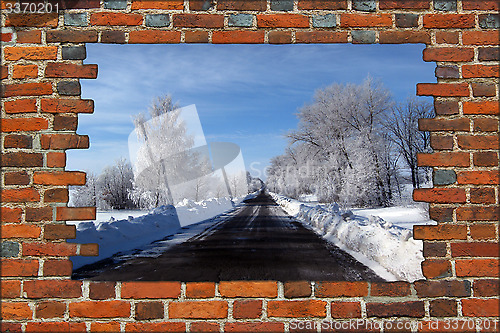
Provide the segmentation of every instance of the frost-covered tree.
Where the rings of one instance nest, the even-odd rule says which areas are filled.
[[[132,191],[133,183],[133,173],[131,165],[128,161],[122,158],[117,160],[114,165],[106,167],[98,178],[98,182],[103,200],[107,203],[110,208],[115,209],[130,209],[135,207],[134,203],[130,198],[130,192]]]
[[[95,206],[93,207],[103,208],[103,202],[101,194],[101,189],[98,182],[98,178],[96,174],[87,170],[86,175],[86,184],[82,186],[71,186],[69,190],[70,194],[70,205],[74,207],[88,207]]]

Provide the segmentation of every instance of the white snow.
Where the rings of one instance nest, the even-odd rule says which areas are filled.
[[[421,263],[424,259],[422,253],[423,245],[422,241],[413,239],[411,226],[415,224],[429,224],[433,222],[427,219],[418,207],[405,208],[401,207],[365,210],[356,210],[357,216],[351,211],[342,212],[337,204],[321,205],[306,203],[271,193],[274,200],[289,214],[293,216],[324,238],[347,252],[361,262],[369,267],[382,277],[389,281],[402,280],[411,282],[424,278],[421,269]],[[380,214],[388,219],[385,220],[373,214]]]
[[[156,208],[149,212],[141,211],[108,211],[98,212],[96,221],[78,221],[66,222],[70,224],[75,224],[77,229],[76,236],[71,242],[83,244],[88,243],[99,243],[99,256],[86,257],[82,256],[71,257],[74,269],[109,257],[117,253],[134,249],[176,233],[184,226],[210,219],[226,211],[232,210],[235,205],[249,196],[231,200],[227,198],[213,199],[196,202],[185,200],[175,206],[163,206]],[[204,227],[209,227],[215,220],[207,225],[203,224]]]

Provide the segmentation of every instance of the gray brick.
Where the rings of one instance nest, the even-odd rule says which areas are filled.
[[[169,15],[163,14],[147,14],[145,18],[145,22],[146,26],[151,27],[165,27],[169,25],[170,24],[170,20]]]
[[[79,82],[77,81],[62,81],[57,83],[57,91],[60,95],[71,96],[77,96],[81,94],[81,86]]]
[[[127,7],[127,0],[105,0],[104,3],[104,8],[107,9],[114,9],[119,10],[128,8]]]
[[[459,70],[457,66],[437,66],[435,70],[435,76],[439,78],[458,78],[460,77]]]
[[[482,15],[479,15],[479,26],[484,29],[496,29],[500,28],[500,15],[498,14],[486,14]]]
[[[433,174],[433,184],[436,185],[447,185],[452,184],[456,182],[457,178],[455,171],[451,170],[435,170]]]
[[[7,241],[2,241],[1,243],[0,252],[0,256],[3,257],[17,257],[19,254],[19,243],[15,242]]]
[[[457,1],[455,0],[434,0],[434,9],[440,11],[456,11],[457,9]]]
[[[292,11],[293,9],[293,0],[271,0],[270,8],[274,11]]]
[[[251,27],[253,23],[253,15],[251,14],[232,14],[234,15],[230,15],[228,21],[228,25],[234,27]]]
[[[317,15],[313,16],[313,27],[324,28],[328,28],[335,27],[336,25],[336,15],[332,14],[328,14],[324,15]]]
[[[372,12],[376,11],[376,0],[353,0],[352,7],[354,10],[363,11]]]
[[[62,56],[63,60],[82,60],[86,58],[86,50],[85,46],[66,46],[62,48]]]
[[[67,26],[79,26],[81,27],[88,26],[87,19],[87,13],[64,13],[64,24]]]
[[[376,38],[376,34],[375,31],[361,31],[356,30],[352,31],[352,37],[353,43],[370,44],[375,43]]]
[[[417,27],[418,25],[418,17],[420,17],[416,14],[395,14],[396,24],[397,27],[407,28],[408,27]]]

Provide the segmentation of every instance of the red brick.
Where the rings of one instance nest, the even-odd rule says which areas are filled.
[[[95,300],[99,300],[110,299],[115,298],[115,283],[113,282],[91,282],[89,285],[89,298]]]
[[[178,31],[131,31],[129,34],[129,39],[128,44],[139,43],[143,44],[147,43],[152,43],[156,44],[159,43],[180,43],[181,33]]]
[[[48,172],[38,171],[34,173],[33,180],[34,184],[47,185],[85,185],[85,173],[77,171],[56,171]]]
[[[58,63],[52,62],[47,64],[45,72],[45,76],[49,78],[82,78],[93,79],[97,78],[97,65],[83,65],[64,63]]]
[[[477,225],[472,225],[469,227],[471,236],[474,239],[491,239],[496,238],[495,224],[475,224]]]
[[[499,304],[498,299],[464,299],[461,301],[462,305],[462,312],[464,316],[471,317],[500,317]]]
[[[401,297],[410,295],[411,292],[409,283],[405,282],[375,282],[371,284],[371,289],[370,296],[382,296]]]
[[[424,28],[431,28],[446,29],[450,28],[454,29],[465,28],[473,28],[475,25],[475,19],[473,14],[426,14],[423,18],[423,24]]]
[[[60,318],[64,317],[64,314],[66,310],[66,304],[62,302],[51,301],[47,301],[45,302],[41,302],[36,304],[36,318]]]
[[[66,154],[63,152],[50,152],[46,154],[47,167],[59,168],[62,168],[66,166]]]
[[[361,306],[359,302],[332,301],[331,304],[331,314],[332,318],[361,318]]]
[[[219,293],[224,297],[263,297],[272,298],[277,297],[277,282],[271,281],[222,281],[219,285]]]
[[[0,304],[0,308],[2,316],[2,320],[13,320],[32,319],[33,312],[29,306],[29,304],[24,302],[8,302],[2,301]]]
[[[224,332],[236,332],[240,333],[249,332],[284,332],[284,323],[272,322],[237,322],[233,323],[225,323],[224,328]]]
[[[473,136],[467,135],[457,135],[458,141],[458,146],[462,149],[475,149],[479,150],[498,149],[499,147],[499,143],[498,136],[494,135],[477,135]]]
[[[477,203],[494,204],[495,202],[495,192],[494,188],[472,188],[470,191],[470,202],[473,203]]]
[[[39,226],[32,225],[28,224],[4,224],[0,226],[3,238],[37,238],[40,236],[41,230]]]
[[[49,95],[53,93],[52,84],[45,82],[40,83],[28,83],[10,84],[6,84],[2,85],[2,92],[1,97],[26,96],[34,96]]]
[[[285,282],[284,285],[284,296],[287,298],[305,297],[309,297],[311,294],[312,290],[310,282],[306,281],[291,281],[289,282]]]
[[[8,47],[4,48],[4,56],[7,61],[17,61],[21,59],[30,60],[53,60],[57,59],[57,46],[43,46],[41,47]]]
[[[89,243],[87,244],[81,244],[80,247],[80,255],[83,256],[98,256],[99,254],[99,245],[96,243]]]
[[[13,34],[11,33],[1,33],[0,37],[0,41],[3,42],[8,42],[12,41],[12,38]]]
[[[36,65],[15,65],[13,69],[13,79],[19,79],[36,78],[38,75],[38,66]]]
[[[9,119],[3,119],[0,125],[0,131],[4,132],[33,131],[37,131],[49,128],[48,127],[48,123],[47,119],[41,118],[13,118]]]
[[[47,42],[60,42],[83,43],[93,43],[97,42],[98,38],[98,31],[85,31],[63,30],[53,30],[48,32],[47,30],[46,37]]]
[[[0,221],[3,222],[8,222],[6,223],[12,222],[16,223],[21,221],[22,214],[23,212],[21,208],[15,208],[1,207],[0,214]],[[2,195],[2,202],[4,198]]]
[[[265,11],[267,6],[266,0],[248,0],[244,1],[236,0],[218,0],[217,3],[217,10],[224,10],[247,11]]]
[[[498,31],[463,31],[462,35],[463,45],[498,45],[499,43]]]
[[[35,208],[27,207],[26,210],[25,220],[30,222],[51,221],[52,219],[53,212],[53,208],[51,207],[45,207]]]
[[[173,23],[174,27],[197,28],[222,28],[224,25],[224,15],[204,14],[173,14]]]
[[[30,277],[37,276],[38,274],[39,265],[38,260],[24,259],[0,259],[0,276],[5,277]],[[29,282],[25,282],[24,291],[26,291],[26,284]],[[3,234],[1,235],[6,238]]]
[[[309,19],[307,16],[298,14],[258,14],[257,17],[257,26],[260,28],[305,28],[309,27]]]
[[[26,328],[26,332],[40,333],[43,332],[86,332],[86,326],[84,322],[28,322]]]
[[[5,22],[5,26],[24,27],[57,27],[58,23],[58,13],[48,13],[42,14],[30,13],[29,15],[23,14],[8,14]]]
[[[296,43],[347,43],[348,38],[348,34],[345,32],[321,31],[311,31],[313,32],[305,31],[298,31],[295,33],[296,37]]]
[[[189,282],[191,283],[186,283],[186,297],[191,298],[208,298],[215,297],[215,283],[211,282]]]
[[[407,0],[403,1],[397,0],[380,0],[379,7],[381,9],[429,9],[429,2],[425,0]]]
[[[452,276],[452,268],[450,263],[448,260],[440,259],[427,259],[422,262],[422,271],[424,276],[428,279],[444,278]]]
[[[220,332],[220,324],[218,323],[204,322],[192,322],[190,328],[191,328],[190,332]]]
[[[498,243],[473,242],[475,243],[451,243],[451,253],[453,257],[499,257],[499,247]]]
[[[496,185],[500,184],[499,174],[498,170],[496,171],[462,171],[457,173],[457,183],[460,184],[489,185]]]
[[[16,298],[20,297],[21,289],[21,282],[17,280],[3,280],[1,284],[0,285],[1,290],[0,293],[3,299],[10,298]]]
[[[278,301],[272,300],[268,302],[267,306],[268,312],[268,317],[280,317],[293,318],[326,317],[326,308],[327,302],[319,300],[300,300]]]
[[[474,296],[476,297],[480,297],[499,296],[500,294],[500,281],[497,279],[493,280],[493,279],[482,279],[478,280],[475,280],[473,284]]]
[[[30,113],[37,112],[36,100],[34,99],[21,99],[17,100],[11,101],[6,101],[4,105],[4,109],[6,113]]]
[[[94,220],[96,217],[96,207],[57,207],[56,212],[56,221],[63,221]],[[55,184],[58,185],[64,185],[62,184]]]
[[[197,319],[218,319],[227,317],[228,309],[228,305],[226,301],[184,301],[180,302],[171,302],[169,305],[169,318]]]
[[[44,202],[59,202],[64,203],[68,202],[69,196],[68,189],[66,188],[57,188],[53,189],[49,189],[44,192]]]
[[[315,288],[315,297],[347,297],[368,296],[368,284],[365,282],[317,282]]]
[[[436,34],[436,42],[439,44],[459,44],[459,33],[457,32],[443,31],[437,31]]]
[[[56,224],[48,224],[44,226],[44,238],[47,239],[72,239],[76,238],[76,226],[74,225]]]
[[[47,260],[47,258],[44,262],[43,267],[43,275],[46,276],[71,276],[73,268],[72,262],[69,259],[65,260]]]
[[[122,298],[133,298],[137,299],[150,298],[177,298],[180,294],[180,282],[123,282],[122,286],[121,295]]]
[[[259,44],[264,42],[264,31],[214,31],[212,37],[212,43],[217,44],[224,44],[228,43],[233,44]]]
[[[153,9],[176,10],[180,10],[184,9],[184,0],[177,0],[161,1],[155,0],[157,1],[149,0],[133,0],[131,10],[144,9]]]
[[[424,308],[424,303],[420,301],[414,301],[410,302],[390,303],[367,303],[366,306],[367,316],[370,317],[374,316],[377,317],[391,317],[395,316],[408,317],[424,317],[425,313]]]
[[[28,135],[23,135],[13,134],[11,135],[6,135],[4,138],[4,148],[20,148],[31,149],[32,147],[33,140],[32,136]]]
[[[31,280],[24,282],[24,289],[23,289],[26,293],[28,298],[76,298],[81,297],[82,293],[82,281],[66,280]]]
[[[41,111],[51,113],[94,113],[94,104],[93,100],[67,99],[41,99]]]
[[[499,115],[500,113],[498,103],[498,101],[484,101],[480,102],[463,102],[463,110],[464,114],[476,114],[495,115]]]
[[[87,149],[89,146],[89,138],[87,135],[67,134],[42,134],[41,139],[41,145],[42,149]]]
[[[458,259],[455,261],[455,265],[456,273],[457,277],[499,277],[499,259]]]
[[[291,32],[281,31],[270,31],[268,34],[268,40],[269,44],[287,44],[291,43],[292,39]]]
[[[262,313],[262,300],[236,300],[233,305],[233,318],[240,319],[253,319],[260,318]]]
[[[500,4],[495,0],[468,0],[463,2],[462,7],[465,10],[496,10],[496,11],[500,10]]]
[[[417,155],[418,166],[447,166],[454,167],[452,166],[463,167],[468,167],[470,164],[469,158],[470,154],[462,152],[439,152],[435,153],[421,153]]]
[[[8,72],[8,67],[6,66],[0,66],[0,79],[2,80],[7,79],[9,75]]]
[[[185,332],[186,330],[185,323],[177,322],[145,322],[141,323],[134,322],[130,323],[126,323],[125,330],[127,332]]]
[[[497,166],[498,164],[499,159],[498,158],[498,154],[495,152],[477,152],[473,154],[473,159],[475,167],[476,166]]]
[[[500,71],[498,66],[494,65],[463,65],[462,68],[462,76],[465,78],[473,78],[477,77],[482,78],[490,78],[499,77],[500,75]]]
[[[466,194],[464,189],[454,188],[422,188],[420,189],[415,189],[413,192],[413,200],[418,201],[438,203],[466,203]]]
[[[188,43],[208,43],[209,39],[207,31],[186,31],[185,34],[185,42]]]
[[[72,319],[74,317],[91,318],[106,318],[129,317],[131,308],[130,303],[126,301],[114,300],[112,301],[84,301],[72,303],[69,304],[69,315]]]
[[[135,314],[135,319],[138,320],[164,319],[164,307],[163,302],[157,301],[155,302],[142,302],[136,303]]]
[[[424,96],[450,97],[465,97],[469,96],[469,87],[467,83],[417,83],[417,95]]]
[[[341,27],[368,27],[372,28],[377,27],[391,27],[393,23],[392,20],[392,16],[389,14],[341,14],[340,17]]]
[[[424,131],[470,131],[470,119],[462,117],[460,118],[450,119],[446,119],[424,118],[418,119],[419,130]]]
[[[3,189],[0,193],[2,202],[30,202],[39,201],[40,197],[39,192],[32,188],[22,188],[20,189]]]
[[[459,112],[458,101],[454,100],[446,100],[442,101],[436,100],[434,102],[434,108],[437,115],[451,115],[458,114]]]
[[[66,243],[67,242],[57,243],[43,243],[38,242],[34,243],[23,243],[23,255],[26,256],[72,256],[76,255],[76,244]]]
[[[319,10],[324,9],[328,10],[343,9],[347,9],[347,1],[345,0],[330,1],[328,0],[299,0],[298,5],[298,9],[313,10]]]
[[[494,221],[499,219],[498,206],[492,206],[488,207],[461,207],[457,208],[457,219],[463,221]]]
[[[90,21],[91,25],[104,26],[135,26],[143,24],[143,16],[139,14],[115,13],[106,12],[104,13],[92,13],[90,17]]]
[[[414,239],[431,240],[440,240],[463,239],[467,239],[467,229],[465,225],[453,225],[443,224],[441,225],[432,225],[422,226],[416,225],[413,227]]]
[[[25,31],[18,31],[17,34],[17,38],[16,42],[19,43],[27,43],[40,44],[41,42],[41,31],[39,30],[27,30]]]
[[[116,332],[120,332],[120,323],[118,322],[92,322],[90,328],[90,332],[108,332],[112,333]]]
[[[453,136],[449,135],[436,135],[435,133],[431,133],[430,140],[430,145],[433,149],[434,151],[441,150],[452,150],[454,145]]]
[[[422,31],[381,31],[379,35],[379,43],[384,44],[393,44],[414,43],[419,43],[430,44],[430,36],[428,32]]]

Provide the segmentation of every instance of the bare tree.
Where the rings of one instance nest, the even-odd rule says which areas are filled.
[[[134,203],[130,198],[129,194],[132,190],[133,174],[132,168],[129,162],[123,158],[117,160],[114,165],[105,168],[99,178],[99,182],[103,198],[110,207],[114,209],[129,209],[135,207]]]

